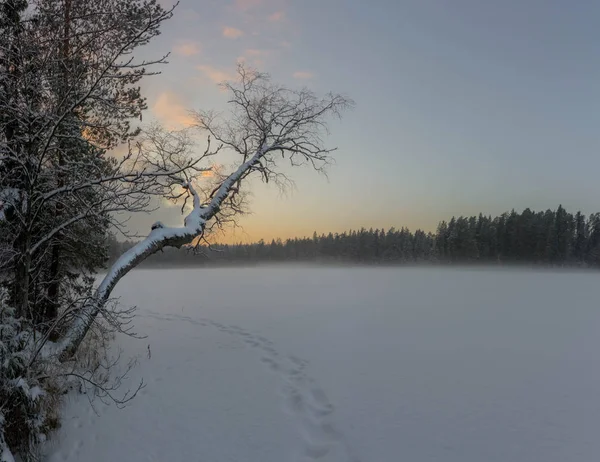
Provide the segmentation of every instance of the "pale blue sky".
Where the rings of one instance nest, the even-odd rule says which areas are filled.
[[[330,144],[340,147],[328,180],[307,170],[294,172],[298,190],[283,198],[275,188],[254,187],[253,215],[242,220],[247,234],[238,233],[234,239],[251,240],[368,227],[408,226],[434,230],[438,221],[453,215],[483,213],[496,214],[515,208],[553,209],[561,202],[567,209],[600,212],[600,1],[513,0],[493,1],[475,0],[372,0],[368,1],[348,0],[182,0],[172,20],[164,25],[163,33],[144,53],[174,52],[162,75],[144,84],[153,113],[166,124],[186,122],[185,108],[221,107],[223,98],[213,82],[231,74],[239,57],[272,74],[274,79],[289,85],[305,84],[318,92],[331,90],[348,94],[356,101],[356,108],[340,122],[334,122]],[[163,212],[165,220],[175,224],[174,210]]]

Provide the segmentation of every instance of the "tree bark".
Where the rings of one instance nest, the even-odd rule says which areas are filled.
[[[47,301],[44,305],[43,314],[43,320],[48,323],[56,319],[58,315],[60,280],[61,237],[63,233],[57,233],[52,244],[51,260],[49,270],[49,282],[47,294]],[[70,52],[70,32],[71,0],[65,0],[64,9],[64,29],[63,48],[62,52],[63,56],[63,75],[64,87],[68,92],[69,86],[69,78],[68,63]],[[58,153],[58,159],[59,171],[57,180],[57,184],[59,188],[64,186],[64,178],[60,170],[64,165],[63,151],[59,148]],[[55,206],[55,217],[58,218],[62,215],[62,204],[59,200]],[[50,340],[56,340],[55,335],[51,333]]]

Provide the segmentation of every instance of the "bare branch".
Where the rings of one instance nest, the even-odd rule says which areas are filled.
[[[322,140],[327,133],[327,117],[340,115],[354,104],[350,99],[331,93],[320,99],[307,89],[293,90],[272,84],[268,75],[240,66],[238,70],[239,82],[222,84],[229,94],[230,112],[227,117],[213,112],[195,111],[196,124],[195,128],[199,133],[208,135],[207,147],[203,154],[194,157],[190,148],[192,144],[186,132],[167,133],[155,127],[146,132],[143,142],[139,143],[134,154],[131,150],[125,162],[118,163],[108,176],[68,185],[49,192],[46,198],[78,196],[89,188],[102,187],[110,205],[93,205],[90,210],[129,206],[152,195],[183,202],[182,211],[186,208],[187,200],[191,199],[191,209],[185,216],[182,227],[166,227],[160,223],[155,224],[146,238],[127,251],[113,264],[90,300],[84,304],[63,340],[44,349],[43,355],[58,354],[64,359],[73,354],[108,300],[113,289],[122,277],[149,256],[167,246],[178,247],[194,245],[205,238],[205,233],[235,220],[236,215],[243,213],[249,177],[253,176],[282,185],[291,181],[280,169],[281,160],[287,160],[293,166],[306,163],[321,172],[328,163],[333,149],[325,146]],[[233,165],[216,167],[208,164],[221,152],[234,159]],[[218,144],[215,149],[211,149],[211,139]],[[209,171],[210,177],[202,178]]]

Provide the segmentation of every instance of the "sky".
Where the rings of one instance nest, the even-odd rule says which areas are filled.
[[[318,93],[333,91],[353,97],[357,105],[339,121],[333,121],[327,145],[339,147],[326,177],[304,168],[291,172],[297,186],[283,195],[275,186],[252,185],[251,214],[241,218],[242,230],[228,232],[220,241],[254,241],[360,228],[410,227],[434,231],[439,221],[455,215],[496,214],[511,210],[555,208],[559,205],[589,214],[600,210],[600,1],[518,0],[490,1],[472,0],[181,0],[172,19],[164,24],[161,35],[142,51],[143,57],[172,52],[160,76],[149,77],[143,84],[151,117],[174,129],[189,123],[188,109],[224,108],[225,94],[218,90],[217,83],[232,76],[240,59],[272,75],[274,81],[293,87],[306,86]],[[151,216],[135,217],[131,223],[143,233],[157,218],[172,226],[182,222],[177,207],[164,207]]]

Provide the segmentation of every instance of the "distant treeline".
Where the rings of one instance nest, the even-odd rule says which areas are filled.
[[[411,232],[406,228],[352,230],[345,233],[313,234],[312,238],[297,238],[247,244],[218,244],[209,249],[203,245],[198,253],[185,249],[167,249],[149,258],[146,265],[198,265],[221,264],[249,264],[257,262],[298,262],[395,263],[512,263],[563,266],[600,266],[600,212],[587,217],[580,212],[573,215],[560,206],[554,211],[534,212],[527,208],[521,213],[512,211],[493,218],[489,216],[453,217],[448,221],[439,222],[436,233],[427,233],[421,230]],[[113,259],[135,243],[130,242],[120,243],[113,239],[110,246]]]

